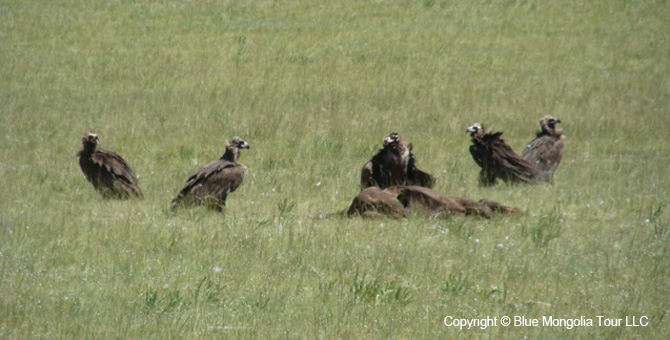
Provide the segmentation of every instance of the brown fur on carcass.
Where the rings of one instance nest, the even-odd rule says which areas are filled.
[[[406,186],[401,188],[397,198],[409,212],[427,213],[433,215],[445,214],[459,216],[476,216],[489,218],[496,214],[502,214],[519,212],[518,210],[487,199],[482,199],[478,201],[468,198],[449,196],[444,195],[432,189],[416,186]]]
[[[396,199],[397,193],[391,188],[396,188],[398,187],[393,187],[383,190],[375,186],[371,186],[360,191],[358,195],[353,200],[347,212],[348,216],[360,215],[364,217],[368,217],[389,216],[394,218],[405,217],[405,210],[402,204]]]
[[[497,214],[516,213],[517,209],[506,206],[497,202],[484,199],[477,201],[468,198],[447,196],[428,188],[417,186],[392,186],[382,190],[376,187],[370,187],[362,190],[353,201],[347,212],[347,216],[361,215],[365,217],[390,216],[396,218],[403,217],[410,213],[434,216],[473,216],[489,218]]]

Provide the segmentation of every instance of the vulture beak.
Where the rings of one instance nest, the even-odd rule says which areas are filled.
[[[558,123],[561,123],[560,119],[556,118],[552,118],[547,120],[547,124],[552,125],[554,125]]]
[[[389,146],[394,149],[397,148],[400,138],[400,136],[396,133],[392,133],[386,137],[383,141],[383,146],[385,147]]]
[[[466,131],[473,135],[476,133],[480,132],[478,131],[483,131],[483,126],[479,123],[474,123],[474,124],[466,129]]]
[[[389,136],[384,139],[383,144],[385,147],[393,144],[397,142],[397,140]]]
[[[246,142],[244,142],[240,145],[240,149],[250,149],[250,145]]]

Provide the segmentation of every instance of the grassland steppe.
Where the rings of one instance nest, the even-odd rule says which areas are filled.
[[[5,0],[0,3],[0,339],[482,339],[666,339],[670,337],[670,7],[666,0],[473,0],[360,1],[185,0]],[[360,169],[391,131],[412,142],[419,166],[437,177],[435,189],[448,195],[491,199],[519,208],[524,213],[489,219],[459,218],[351,219],[339,216],[359,191]],[[564,157],[553,184],[478,187],[478,168],[469,153],[466,127],[477,121],[501,132],[517,152],[534,136],[539,118],[548,114],[560,117],[566,138]],[[229,196],[224,215],[200,207],[172,212],[168,206],[191,172],[221,156],[226,141],[237,134],[252,145],[239,159],[249,170],[242,186]],[[83,177],[76,156],[86,131],[98,132],[103,147],[121,154],[135,170],[145,197],[139,201],[103,200]],[[517,326],[464,329],[444,326],[446,318],[510,317],[576,319],[646,317],[648,326]]]

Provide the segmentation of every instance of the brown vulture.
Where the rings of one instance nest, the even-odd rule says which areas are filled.
[[[416,165],[416,161],[412,152],[413,145],[404,141],[397,133],[392,133],[383,139],[383,148],[379,150],[363,168],[361,174],[361,187],[366,188],[372,186],[376,186],[383,189],[390,186],[399,185],[415,185],[427,187],[432,187],[435,182],[435,178],[431,175],[419,169]]]
[[[501,138],[503,132],[487,133],[485,128],[482,124],[476,123],[466,129],[470,133],[472,144],[469,149],[472,156],[475,161],[481,168],[479,179],[480,185],[487,186],[491,186],[496,184],[498,178],[509,183],[537,183],[539,176],[539,171],[532,165],[521,157]]]
[[[546,116],[541,119],[539,124],[540,128],[536,135],[536,138],[527,144],[522,154],[523,159],[527,161],[539,170],[540,174],[540,180],[553,182],[553,176],[556,169],[559,165],[562,159],[563,149],[563,131],[557,128],[556,124],[561,123],[560,119],[550,116]]]
[[[250,149],[250,145],[239,137],[235,137],[227,142],[225,152],[220,159],[194,171],[187,180],[185,185],[172,202],[173,207],[180,206],[205,205],[213,207],[218,211],[221,212],[225,206],[227,195],[238,188],[243,181],[247,168],[237,162],[240,156],[240,149]]]
[[[101,148],[99,138],[97,134],[89,132],[82,137],[82,150],[78,152],[80,167],[85,177],[94,187],[99,194],[104,198],[121,199],[138,198],[142,198],[142,193],[138,185],[138,180],[130,167],[122,157],[115,153]]]

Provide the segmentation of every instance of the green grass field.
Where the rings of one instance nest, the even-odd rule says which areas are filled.
[[[575,339],[612,338],[667,339],[670,334],[670,176],[670,4],[663,0],[618,1],[452,0],[383,1],[71,0],[0,1],[0,252],[0,339],[413,339],[484,338]],[[416,216],[401,220],[369,220],[338,217],[357,193],[361,168],[392,130],[413,142],[419,166],[437,177],[436,190],[450,195],[492,199],[523,209],[524,214],[491,219],[433,219]],[[549,113],[562,119],[567,145],[554,185],[479,187],[465,128],[477,121],[504,132],[506,140],[518,151],[534,136],[539,118]],[[221,156],[226,141],[237,134],[252,145],[240,158],[249,169],[245,182],[229,199],[225,215],[198,208],[171,213],[168,206],[192,170]],[[120,153],[135,169],[146,197],[140,201],[104,201],[83,178],[76,156],[83,133],[97,131],[104,148]],[[442,324],[445,318],[509,317],[579,319],[647,317],[647,327],[496,327],[462,330]]]

